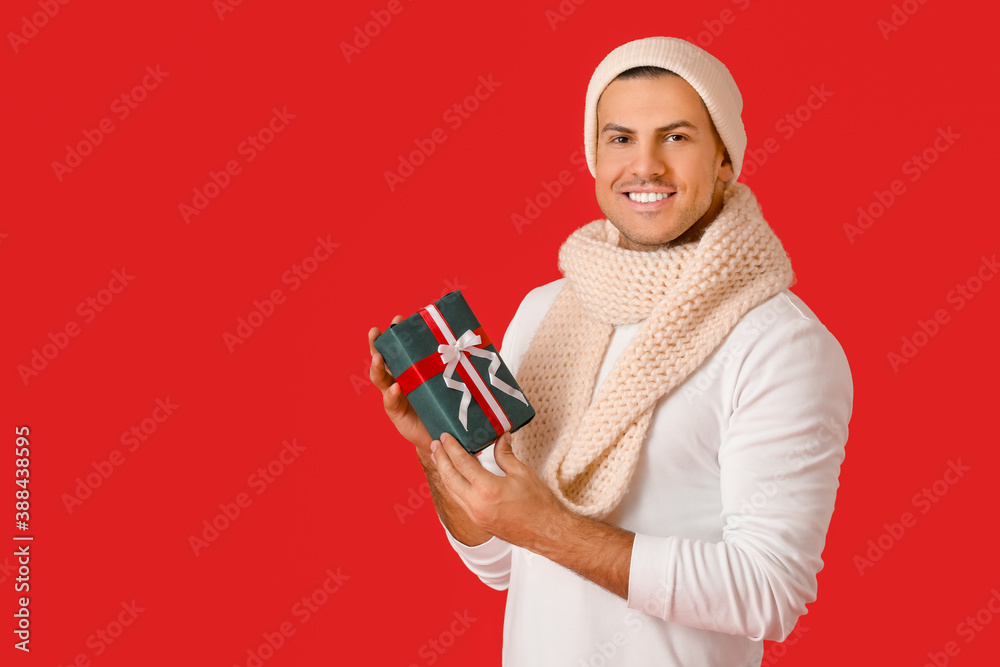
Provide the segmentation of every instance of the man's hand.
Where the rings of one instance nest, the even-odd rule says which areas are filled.
[[[400,387],[385,365],[384,359],[374,346],[374,342],[382,333],[377,327],[373,327],[368,334],[369,347],[372,358],[370,369],[370,379],[383,394],[383,406],[387,414],[401,435],[416,446],[419,454],[429,457],[431,438],[426,428],[404,395]],[[403,316],[397,315],[392,320],[391,324],[395,324],[403,320]]]
[[[510,434],[504,434],[494,447],[494,459],[506,476],[498,477],[488,471],[449,434],[443,434],[440,442],[432,442],[432,458],[442,482],[456,503],[479,529],[559,563],[624,599],[628,599],[628,583],[634,534],[614,526],[578,515],[566,508],[530,468],[518,460],[512,451]]]
[[[443,434],[441,441],[432,443],[432,457],[443,482],[465,511],[482,529],[508,542],[536,551],[544,535],[555,537],[561,520],[565,520],[570,513],[531,469],[516,458],[511,447],[511,435],[505,432],[494,446],[494,458],[506,477],[499,477],[484,469],[478,460],[467,452],[451,434]]]
[[[382,334],[378,328],[373,327],[367,334],[371,356],[370,379],[382,393],[384,410],[401,435],[415,446],[418,458],[426,475],[435,507],[442,522],[451,534],[462,543],[470,546],[482,544],[493,536],[475,524],[444,486],[431,459],[431,437],[422,421],[404,395],[401,388],[386,367],[383,357],[374,347],[374,341]],[[390,324],[394,324],[403,320],[402,316],[396,315]]]

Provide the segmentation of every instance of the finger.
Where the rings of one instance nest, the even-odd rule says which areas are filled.
[[[372,357],[369,374],[370,379],[380,390],[384,392],[392,382],[391,375],[387,377],[387,373],[382,355],[377,350],[374,345],[375,340],[381,335],[381,331],[376,327],[372,327],[368,333],[368,338],[370,353]]]
[[[381,331],[376,327],[372,327],[368,333],[368,338],[370,353],[372,357],[372,361],[369,374],[372,382],[384,393],[386,390],[395,380],[385,365],[384,358],[376,349],[374,344],[376,339],[381,335]],[[390,324],[396,324],[404,319],[401,315],[396,315]]]
[[[395,420],[402,417],[406,412],[406,407],[405,398],[398,383],[393,382],[383,393],[383,401],[384,409],[391,419]]]
[[[505,432],[497,441],[494,448],[494,458],[497,464],[505,474],[510,474],[520,469],[523,465],[516,457],[512,449],[512,437],[509,432]]]
[[[374,342],[382,333],[380,329],[376,327],[372,327],[368,333],[368,340],[371,354],[373,355],[377,352],[374,346]],[[395,315],[391,321],[390,326],[398,323],[404,320],[403,316],[399,315]]]
[[[456,467],[444,442],[448,439],[455,440],[447,434],[442,434],[442,440],[431,442],[431,454],[441,479],[449,490],[462,499],[472,490],[472,485]]]
[[[368,333],[368,339],[370,352],[373,357],[377,352],[373,342],[381,335],[381,331],[376,327],[372,327]]]
[[[385,365],[384,359],[380,353],[375,352],[372,359],[369,376],[371,381],[384,393],[396,380],[387,369]]]
[[[462,476],[471,483],[494,478],[492,474],[485,470],[477,458],[467,452],[457,439],[447,433],[443,433],[441,438],[442,446],[451,463]]]

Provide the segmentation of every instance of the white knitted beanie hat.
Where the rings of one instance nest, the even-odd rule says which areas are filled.
[[[741,94],[730,72],[722,62],[702,49],[684,40],[670,37],[652,37],[629,42],[615,49],[602,61],[593,74],[587,91],[584,136],[586,156],[591,173],[596,176],[597,118],[597,104],[602,93],[615,77],[629,69],[642,66],[656,66],[672,71],[690,84],[702,98],[732,161],[734,175],[728,183],[732,184],[739,176],[747,143],[746,133],[741,118],[743,103]]]

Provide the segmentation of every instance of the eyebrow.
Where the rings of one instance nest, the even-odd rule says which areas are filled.
[[[679,128],[688,128],[698,133],[699,128],[689,121],[685,120],[679,120],[656,129],[655,133],[664,133],[673,131]],[[635,130],[619,125],[612,123],[608,123],[601,129],[601,134],[608,132],[616,132],[628,134],[636,134]]]

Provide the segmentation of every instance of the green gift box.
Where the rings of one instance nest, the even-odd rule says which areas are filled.
[[[515,431],[535,417],[534,411],[460,292],[454,291],[404,320],[393,325],[375,340],[374,344],[433,439],[439,439],[444,432],[450,433],[473,455],[491,445],[504,431]]]

